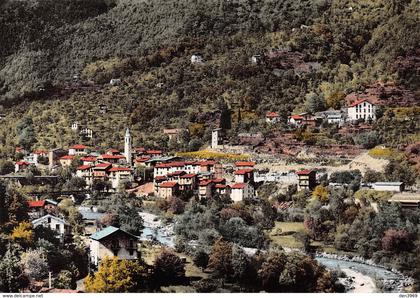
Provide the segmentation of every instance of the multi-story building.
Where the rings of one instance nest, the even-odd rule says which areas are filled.
[[[370,102],[366,99],[362,99],[364,100],[359,100],[350,105],[347,109],[347,121],[356,121],[362,119],[365,121],[376,120],[376,105]]]

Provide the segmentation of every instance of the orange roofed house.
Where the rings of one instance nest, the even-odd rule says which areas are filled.
[[[266,123],[274,124],[280,122],[280,117],[278,113],[276,112],[267,112],[266,115]]]
[[[158,195],[159,197],[167,199],[175,196],[178,195],[179,191],[179,184],[175,181],[163,181],[165,182],[161,182],[158,186]]]
[[[71,146],[69,149],[69,155],[72,156],[78,155],[76,156],[85,155],[88,153],[87,149],[88,147],[84,145],[80,144],[78,144]]]
[[[254,189],[252,185],[248,183],[236,183],[231,186],[231,199],[236,202],[238,201],[242,201],[246,199],[249,199],[254,197]]]

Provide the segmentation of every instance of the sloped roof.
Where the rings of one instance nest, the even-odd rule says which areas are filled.
[[[91,235],[90,238],[94,240],[99,241],[119,231],[120,231],[126,234],[131,237],[138,239],[138,237],[127,232],[119,228],[112,226],[110,226],[106,228]]]
[[[32,224],[35,226],[39,224],[40,224],[45,221],[49,218],[52,218],[64,224],[65,225],[69,225],[64,219],[54,216],[50,214],[48,214],[44,216],[39,218],[32,221]]]

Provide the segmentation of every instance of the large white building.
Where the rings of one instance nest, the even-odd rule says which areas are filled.
[[[356,121],[360,119],[362,119],[366,121],[371,120],[376,120],[376,105],[372,104],[372,103],[365,99],[363,100],[359,100],[350,105],[347,109],[347,121]]]

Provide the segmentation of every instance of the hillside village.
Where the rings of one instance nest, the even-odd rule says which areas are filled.
[[[0,93],[0,292],[9,293],[243,293],[417,293],[420,288],[420,134],[418,21],[418,1],[255,1],[241,0],[223,1],[155,0],[151,1],[37,0],[32,6],[23,1],[0,1]]]

